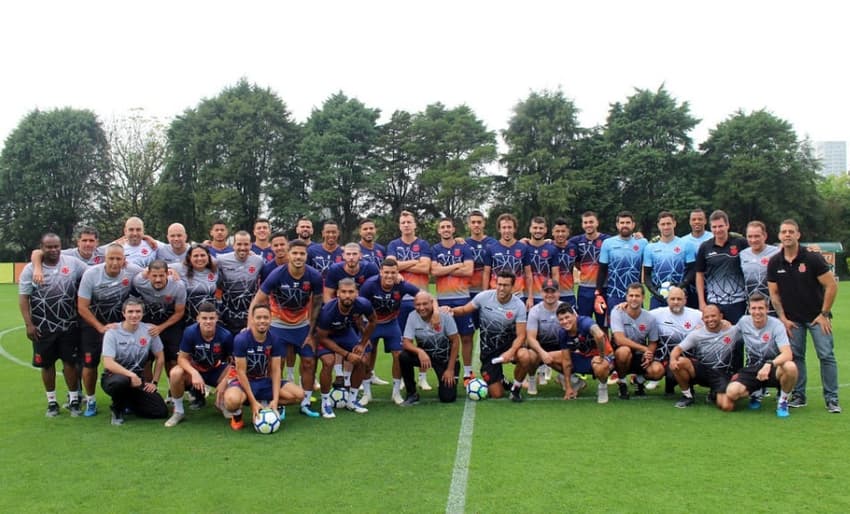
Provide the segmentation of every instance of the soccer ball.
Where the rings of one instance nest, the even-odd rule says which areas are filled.
[[[260,410],[255,418],[254,417],[253,423],[255,431],[261,434],[271,434],[279,430],[281,423],[281,419],[276,410],[265,408]]]
[[[467,396],[470,400],[477,401],[486,399],[488,395],[488,388],[487,384],[483,379],[475,378],[469,382],[466,388]]]
[[[345,408],[346,404],[346,391],[340,388],[332,388],[329,395],[332,406],[336,409],[341,409]]]
[[[663,298],[667,298],[669,294],[669,291],[672,286],[671,282],[667,281],[663,281],[665,282],[662,282],[659,288],[659,293]]]

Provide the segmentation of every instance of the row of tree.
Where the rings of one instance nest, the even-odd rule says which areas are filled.
[[[7,139],[0,157],[0,230],[5,258],[23,258],[45,230],[55,231],[70,245],[75,228],[82,223],[98,226],[107,240],[120,234],[122,220],[133,214],[145,219],[148,232],[162,237],[169,222],[182,221],[194,240],[203,240],[213,219],[224,219],[233,229],[250,228],[257,217],[270,216],[274,227],[289,229],[300,216],[338,220],[344,239],[354,236],[360,217],[375,217],[384,239],[395,237],[397,213],[405,209],[415,211],[425,234],[442,215],[460,220],[473,208],[485,207],[492,219],[502,212],[514,212],[525,227],[532,216],[565,217],[576,224],[583,210],[597,210],[604,228],[610,230],[618,210],[631,209],[644,233],[651,234],[659,210],[672,210],[684,221],[690,208],[724,208],[739,231],[748,220],[759,219],[773,227],[786,217],[798,218],[808,239],[848,240],[845,218],[850,205],[847,178],[820,180],[808,141],[800,141],[790,124],[766,111],[737,112],[711,130],[708,139],[696,148],[689,134],[698,123],[686,102],[678,102],[662,86],[657,90],[637,90],[623,103],[613,103],[603,127],[581,127],[575,104],[560,91],[534,92],[517,104],[502,137],[507,151],[499,155],[496,136],[465,104],[451,109],[437,102],[416,113],[397,111],[382,125],[379,111],[341,93],[333,95],[302,124],[294,121],[284,102],[274,92],[242,80],[213,98],[203,100],[166,125],[137,112],[103,126],[92,111],[71,109],[30,112]]]

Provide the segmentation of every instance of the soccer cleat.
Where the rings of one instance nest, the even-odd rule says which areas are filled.
[[[677,403],[676,401],[675,407],[678,408],[685,408],[689,407],[694,404],[694,400],[693,396],[690,397],[683,395]]]
[[[627,400],[631,397],[630,396],[627,384],[623,382],[619,382],[617,383],[618,387],[618,396],[620,399]]]
[[[346,405],[346,409],[354,412],[358,414],[363,414],[368,413],[368,409],[364,407],[357,401],[352,401],[354,402],[349,401]]]
[[[400,406],[405,407],[412,406],[418,404],[420,397],[418,393],[412,393],[414,394],[409,394],[405,400],[400,404]]]
[[[389,382],[379,377],[377,374],[373,373],[371,379],[371,383],[374,385],[387,385],[390,383]]]
[[[599,383],[597,389],[597,403],[602,404],[608,403],[608,387],[607,383]]]
[[[45,416],[51,418],[59,416],[60,411],[59,404],[53,400],[52,402],[48,402],[48,405]]]
[[[711,390],[707,395],[706,398],[706,403],[709,404],[716,404],[716,399],[717,395],[716,391]]]
[[[327,403],[323,403],[322,408],[321,416],[326,419],[332,419],[336,417],[332,406],[329,402]]]
[[[648,390],[654,390],[658,385],[660,381],[654,380],[647,380],[645,384],[645,388]]]
[[[640,382],[638,382],[636,387],[635,394],[636,397],[645,397],[646,395],[646,391],[645,384]]]
[[[510,391],[510,400],[518,403],[523,401],[523,398],[521,394],[521,387],[512,387]]]
[[[86,417],[92,417],[96,415],[98,411],[97,410],[97,406],[96,401],[89,401],[83,415]]]
[[[191,400],[189,406],[190,410],[198,410],[204,407],[206,403],[205,395],[200,393],[193,389],[190,393]]]
[[[618,383],[619,377],[618,373],[617,371],[613,371],[609,376],[608,381],[607,380],[608,385],[614,385],[612,384]]]
[[[423,378],[420,378],[418,385],[419,388],[425,391],[431,391],[432,387],[428,384],[427,379]]]
[[[779,402],[777,407],[776,412],[777,417],[782,418],[786,418],[790,416],[789,410],[787,402]]]
[[[71,417],[79,417],[82,413],[79,399],[74,399],[76,400],[71,401],[69,405],[69,409]]]
[[[111,425],[116,426],[120,426],[124,424],[124,417],[122,409],[117,409],[113,407],[111,410]]]
[[[830,400],[826,402],[826,408],[829,413],[841,413],[842,409],[839,404],[837,400]]]
[[[359,401],[361,405],[366,406],[372,400],[372,396],[371,391],[367,392],[364,392],[361,397]]]
[[[241,430],[244,426],[244,421],[241,415],[237,416],[235,415],[230,418],[230,425],[233,431],[237,431]]]
[[[761,408],[762,404],[760,397],[756,395],[752,395],[749,399],[748,407],[752,410],[756,410]],[[787,413],[787,401],[785,407]],[[779,409],[777,409],[777,415],[779,415]],[[784,417],[788,415],[783,416],[779,417]]]
[[[392,400],[395,404],[400,405],[404,402],[404,400],[401,396],[401,392],[397,390],[392,392]]]
[[[165,427],[169,428],[173,427],[177,425],[184,419],[185,415],[184,413],[179,413],[175,411],[172,416],[168,418],[164,424]]]
[[[806,397],[796,393],[791,396],[791,398],[788,402],[788,406],[791,408],[799,408],[807,406],[807,402]]]
[[[309,406],[305,405],[301,405],[299,412],[303,415],[307,416],[309,418],[317,418],[321,415],[319,413],[309,408]]]
[[[583,379],[575,375],[575,381],[573,381],[571,376],[572,386],[575,392],[576,396],[579,396],[583,390],[588,386],[587,382]],[[606,390],[607,392],[607,385]]]

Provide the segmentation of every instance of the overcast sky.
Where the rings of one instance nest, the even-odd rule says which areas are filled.
[[[0,142],[4,140],[30,110],[69,106],[92,109],[105,121],[139,107],[154,115],[171,118],[243,78],[277,92],[299,122],[330,95],[340,90],[383,112],[384,121],[395,109],[417,111],[438,100],[450,107],[466,102],[492,131],[505,128],[513,106],[533,91],[559,88],[577,104],[583,126],[603,125],[610,103],[624,100],[637,88],[656,89],[662,82],[677,100],[690,102],[692,115],[703,121],[692,135],[698,145],[712,127],[740,108],[748,111],[765,108],[793,124],[799,136],[819,140],[850,140],[850,102],[846,74],[848,5],[842,2],[680,1],[581,2],[371,1],[258,2],[180,1],[121,2],[11,0],[0,5],[0,44],[3,70],[0,91]]]

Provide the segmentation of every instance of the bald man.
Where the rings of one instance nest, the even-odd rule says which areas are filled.
[[[167,230],[167,236],[168,244],[161,243],[157,242],[157,258],[164,261],[169,264],[176,263],[181,263],[185,261],[186,254],[189,249],[187,244],[188,238],[185,228],[181,223],[172,223]]]

